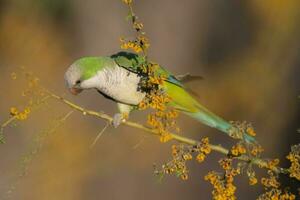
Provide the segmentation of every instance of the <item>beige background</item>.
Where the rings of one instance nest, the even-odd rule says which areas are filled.
[[[199,101],[216,113],[229,120],[246,120],[253,123],[258,133],[257,139],[265,146],[267,157],[278,157],[284,160],[284,155],[288,153],[290,145],[300,141],[296,130],[299,126],[299,68],[300,61],[299,52],[300,2],[296,0],[285,1],[277,0],[226,1],[212,0],[188,0],[184,1],[164,0],[136,0],[135,11],[144,23],[146,31],[151,40],[150,57],[176,74],[190,73],[204,76],[204,80],[189,86],[199,94]],[[69,108],[51,100],[48,106],[31,115],[29,119],[5,131],[6,144],[0,146],[0,195],[7,199],[38,200],[121,199],[125,200],[140,199],[210,199],[211,186],[202,179],[209,170],[219,169],[217,162],[219,155],[214,153],[201,165],[194,162],[190,163],[190,179],[184,182],[174,177],[166,177],[160,184],[153,175],[153,163],[162,164],[170,159],[170,144],[161,144],[157,138],[150,136],[138,130],[122,126],[117,129],[109,128],[94,148],[90,151],[89,146],[105,123],[75,112],[57,132],[45,138],[42,149],[33,157],[26,171],[28,175],[16,178],[22,166],[22,156],[34,148],[34,138],[58,116],[68,112]],[[108,55],[119,51],[119,37],[131,35],[130,27],[125,20],[127,9],[120,1],[104,0],[26,0],[1,0],[0,5],[0,122],[9,117],[9,107],[19,105],[26,105],[27,99],[20,96],[25,84],[19,79],[12,81],[9,75],[22,65],[40,78],[43,85],[55,92],[85,107],[113,114],[116,110],[114,103],[105,99],[94,91],[89,91],[75,97],[68,94],[64,84],[63,75],[67,67],[77,58],[89,55]],[[180,116],[179,122],[184,135],[197,139],[208,136],[213,143],[227,145],[234,144],[231,140],[217,131],[204,126],[185,116]],[[248,187],[246,177],[240,177],[236,179],[239,199],[254,199],[262,190],[260,186]],[[145,113],[133,113],[131,120],[144,122]],[[11,186],[16,186],[10,195],[6,195]]]

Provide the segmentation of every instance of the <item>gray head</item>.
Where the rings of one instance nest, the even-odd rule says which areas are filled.
[[[75,95],[79,94],[83,89],[81,88],[82,78],[82,71],[79,66],[75,63],[72,64],[67,70],[64,77],[66,84],[71,93]]]
[[[70,90],[72,94],[76,94],[80,93],[83,89],[88,89],[95,88],[95,82],[96,83],[94,79],[96,77],[97,73],[103,69],[107,66],[115,66],[115,63],[113,59],[109,57],[84,57],[82,58],[81,58],[76,61],[70,66],[65,74],[65,78],[67,85]]]

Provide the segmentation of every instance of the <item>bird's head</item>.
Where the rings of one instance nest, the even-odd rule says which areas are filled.
[[[65,74],[65,78],[66,84],[70,92],[74,95],[76,95],[83,91],[83,89],[81,86],[81,85],[84,80],[82,79],[83,75],[82,77],[83,72],[79,65],[75,62],[68,68]]]
[[[67,86],[72,94],[76,95],[83,91],[85,89],[87,89],[96,88],[99,83],[96,75],[106,66],[111,65],[115,64],[114,63],[110,58],[106,57],[84,57],[74,62],[67,70],[65,74],[65,79]]]

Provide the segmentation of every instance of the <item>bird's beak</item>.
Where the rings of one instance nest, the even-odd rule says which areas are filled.
[[[76,95],[77,95],[83,91],[83,89],[75,88],[77,87],[74,87],[70,88],[70,90],[71,94]]]

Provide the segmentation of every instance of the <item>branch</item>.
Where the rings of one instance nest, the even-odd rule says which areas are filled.
[[[67,105],[73,109],[83,113],[85,115],[89,115],[97,118],[106,120],[110,123],[112,123],[113,119],[112,117],[102,112],[98,112],[86,109],[71,102],[67,100],[48,91],[49,95],[53,98]],[[263,168],[268,168],[268,163],[265,161],[259,158],[253,158],[246,155],[242,155],[238,157],[236,157],[236,158],[243,161],[256,165]],[[150,128],[147,127],[138,123],[130,121],[126,121],[126,122],[121,123],[130,127],[131,127],[143,130],[149,133],[157,136],[161,136],[157,130]],[[177,141],[183,143],[191,145],[196,145],[200,143],[196,140],[191,139],[186,137],[171,133],[171,137]],[[226,155],[227,155],[231,152],[229,150],[219,145],[208,144],[213,151]],[[284,168],[279,167],[275,167],[271,169],[276,173],[289,174],[289,170]]]
[[[4,131],[5,128],[17,120],[17,116],[11,116],[10,118],[0,125],[0,143],[4,143],[4,141],[2,139],[2,135]],[[37,109],[39,105],[43,104],[44,103],[45,103],[48,98],[52,97],[52,95],[48,96],[47,96],[42,99],[41,100],[40,102],[33,107],[33,109]]]

